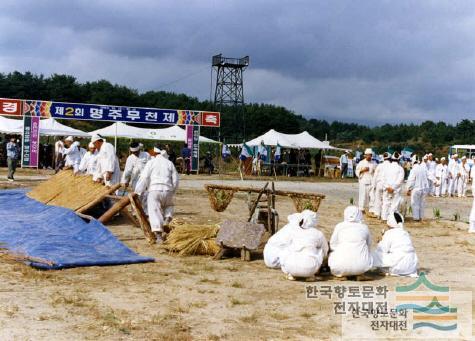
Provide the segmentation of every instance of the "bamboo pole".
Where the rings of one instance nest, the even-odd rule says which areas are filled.
[[[98,220],[102,223],[104,224],[111,220],[112,218],[124,208],[128,205],[130,204],[130,198],[126,196],[125,196],[121,198],[121,199],[114,203],[114,205],[105,212]]]
[[[130,199],[130,203],[138,219],[145,236],[150,244],[155,244],[156,240],[156,235],[152,232],[151,227],[140,202],[136,193],[129,193],[128,196]]]
[[[114,184],[106,194],[102,195],[89,203],[76,210],[77,212],[82,213],[83,213],[95,206],[104,200],[108,194],[115,192],[121,186],[120,184],[116,184],[115,186]]]
[[[251,187],[237,186],[232,186],[213,184],[206,184],[204,188],[209,189],[207,188],[216,189],[231,190],[245,192],[260,193],[262,189],[258,188]],[[304,197],[315,198],[313,197],[325,198],[324,194],[317,193],[299,192],[289,191],[275,190],[274,193],[275,195],[286,196]]]

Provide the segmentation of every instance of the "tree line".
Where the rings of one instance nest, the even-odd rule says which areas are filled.
[[[30,99],[143,107],[203,110],[220,110],[222,114],[221,129],[203,129],[203,135],[216,139],[220,138],[230,143],[242,141],[244,131],[246,139],[251,139],[271,129],[286,133],[298,133],[305,130],[319,139],[328,138],[332,144],[352,148],[372,146],[379,150],[389,147],[396,148],[409,146],[419,152],[436,151],[444,151],[450,144],[469,144],[474,142],[472,136],[475,129],[475,120],[465,119],[454,125],[443,122],[426,121],[420,124],[386,124],[375,127],[337,121],[330,122],[313,118],[308,119],[284,107],[270,104],[261,104],[253,103],[247,104],[241,109],[228,106],[216,109],[212,102],[181,94],[159,91],[149,91],[140,93],[136,90],[104,80],[81,83],[74,76],[68,75],[54,74],[48,77],[27,72],[14,72],[6,74],[0,73],[0,97]],[[87,131],[93,130],[111,124],[107,122],[78,121],[63,121],[62,123]]]

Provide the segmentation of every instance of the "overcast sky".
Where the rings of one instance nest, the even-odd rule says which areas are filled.
[[[184,93],[206,99],[210,97],[210,72],[211,56],[219,53],[231,57],[250,56],[250,66],[245,72],[245,102],[261,102],[283,105],[303,116],[374,124],[429,120],[457,121],[463,118],[475,119],[475,1],[417,1],[393,0],[337,1],[295,0],[291,1],[223,0],[219,1],[153,0],[0,0],[0,72],[29,71],[42,74],[63,73],[74,75],[81,81],[105,79],[143,91],[162,90]]]

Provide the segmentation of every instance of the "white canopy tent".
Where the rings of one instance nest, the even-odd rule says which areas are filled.
[[[327,142],[323,142],[310,135],[307,131],[305,131],[299,134],[286,134],[278,132],[272,129],[264,134],[254,139],[245,143],[249,146],[259,146],[263,140],[265,145],[271,146],[275,146],[278,144],[284,148],[307,149],[338,149],[333,147]]]
[[[136,139],[158,140],[167,141],[173,141],[184,142],[186,139],[186,130],[178,126],[171,126],[167,128],[158,128],[154,129],[134,127],[121,122],[116,122],[110,126],[90,132],[90,134],[100,134],[101,136],[114,138],[118,137]],[[220,143],[216,141],[200,135],[199,140],[200,143]]]
[[[89,137],[89,134],[80,130],[69,127],[62,124],[51,118],[40,120],[40,135],[53,136],[68,136]],[[0,132],[8,134],[23,134],[23,119],[11,119],[0,116]]]

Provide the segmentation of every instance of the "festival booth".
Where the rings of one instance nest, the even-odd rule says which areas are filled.
[[[281,148],[292,149],[301,151],[307,149],[332,150],[338,150],[327,142],[323,142],[312,136],[307,131],[297,134],[289,134],[281,133],[273,129],[272,129],[264,134],[256,138],[245,143],[246,145],[255,149],[263,144],[267,147],[272,147]],[[280,169],[284,175],[288,175],[290,171],[295,171],[297,175],[304,173],[308,174],[312,172],[312,164],[304,164],[300,162],[300,157],[297,157],[297,162],[290,162],[286,160],[282,160],[282,155],[280,155],[280,162],[274,162],[275,154],[273,158],[269,149],[267,149],[267,154],[269,157],[263,162],[260,163],[261,171],[269,171],[276,174]]]
[[[175,141],[180,142],[186,142],[186,130],[178,126],[172,126],[165,128],[155,128],[157,129],[135,127],[121,122],[116,122],[110,126],[90,132],[90,134],[99,134],[104,137],[123,138],[147,140]],[[219,143],[217,141],[201,136],[199,138],[199,143]]]
[[[90,137],[89,133],[76,129],[69,127],[58,122],[54,118],[49,118],[40,120],[40,135],[49,136],[67,136],[86,137]],[[24,123],[23,120],[11,119],[0,116],[0,133],[9,134],[23,134],[23,127]]]

